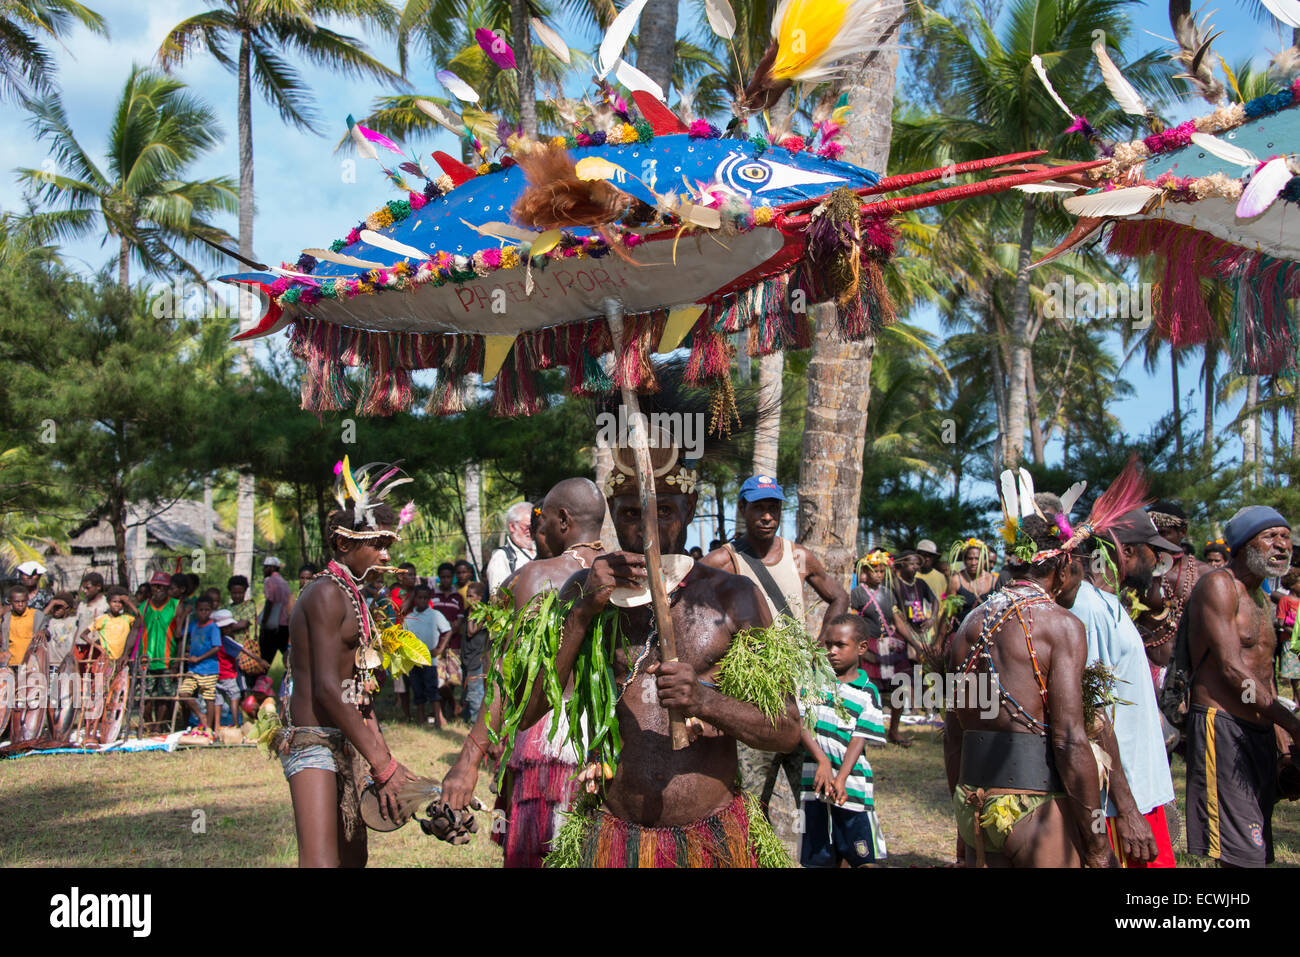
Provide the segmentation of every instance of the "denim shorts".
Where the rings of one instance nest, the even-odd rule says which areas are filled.
[[[291,779],[296,773],[308,769],[316,769],[334,772],[338,770],[334,755],[330,748],[317,744],[294,749],[280,758],[286,780]]]

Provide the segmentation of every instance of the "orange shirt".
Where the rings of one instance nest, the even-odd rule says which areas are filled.
[[[9,637],[10,665],[19,665],[25,657],[34,634],[34,624],[36,616],[33,610],[29,606],[21,617],[14,613],[9,614]]]

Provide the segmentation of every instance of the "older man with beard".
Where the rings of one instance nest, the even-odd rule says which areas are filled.
[[[1188,655],[1193,668],[1191,706],[1187,721],[1187,842],[1189,852],[1218,860],[1221,866],[1258,867],[1273,862],[1271,819],[1276,795],[1277,749],[1274,725],[1300,741],[1300,720],[1274,694],[1273,657],[1275,638],[1272,604],[1260,587],[1265,580],[1285,573],[1291,558],[1290,524],[1278,511],[1264,505],[1241,508],[1226,525],[1224,537],[1232,559],[1227,568],[1210,571],[1201,578],[1188,600]]]

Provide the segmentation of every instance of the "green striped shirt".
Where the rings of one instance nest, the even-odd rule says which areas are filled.
[[[879,692],[861,668],[850,681],[838,683],[837,688],[849,716],[841,717],[828,694],[815,709],[814,737],[818,746],[830,761],[834,775],[838,776],[850,741],[855,737],[865,738],[868,743],[885,745],[885,734]],[[848,810],[863,811],[874,807],[872,769],[863,751],[845,781],[847,800],[842,807]],[[805,752],[801,786],[803,800],[814,800],[814,780],[817,764],[810,753]]]

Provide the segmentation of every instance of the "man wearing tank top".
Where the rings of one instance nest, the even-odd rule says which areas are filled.
[[[829,575],[819,558],[803,546],[789,541],[779,536],[784,498],[782,486],[772,476],[760,475],[745,480],[740,492],[741,513],[745,523],[745,534],[706,555],[702,563],[752,579],[765,597],[774,620],[783,613],[805,626],[804,584],[812,588],[828,605],[822,620],[827,623],[849,610],[849,596],[841,584]],[[760,799],[765,812],[782,840],[793,844],[799,816],[798,796],[800,792],[803,758],[802,747],[788,755],[759,751],[737,742],[741,785]]]

